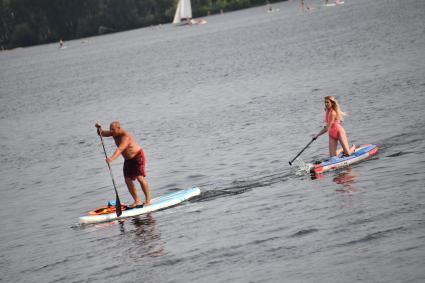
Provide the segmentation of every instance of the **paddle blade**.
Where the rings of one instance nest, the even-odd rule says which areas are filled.
[[[116,214],[118,218],[122,213],[121,205],[120,200],[117,194],[116,197],[116,202],[115,204]]]

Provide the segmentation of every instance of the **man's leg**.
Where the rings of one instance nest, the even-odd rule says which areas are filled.
[[[130,193],[134,200],[133,204],[130,205],[130,207],[142,204],[142,202],[137,193],[136,187],[135,186],[131,178],[127,177],[125,177],[125,181],[128,189]]]
[[[145,196],[145,204],[148,205],[150,204],[150,193],[148,184],[145,178],[141,175],[137,177],[137,181],[138,180],[140,184],[142,189]]]

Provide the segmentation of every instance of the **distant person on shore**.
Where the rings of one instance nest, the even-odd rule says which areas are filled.
[[[273,12],[277,12],[281,10],[277,8],[276,9],[274,8],[273,7],[269,1],[267,0],[266,3],[266,11],[269,13]]]
[[[191,19],[189,22],[190,25],[197,25],[195,24],[203,25],[207,23],[208,22],[204,19],[197,20],[195,19]]]
[[[126,184],[129,191],[134,200],[134,202],[127,207],[133,208],[142,206],[143,204],[137,192],[136,187],[132,181],[137,180],[140,184],[145,197],[145,204],[150,205],[150,193],[148,184],[145,178],[146,174],[145,165],[146,167],[146,160],[143,149],[137,144],[133,136],[122,128],[118,121],[115,121],[110,124],[110,131],[101,130],[101,125],[98,123],[95,124],[98,134],[107,137],[112,137],[114,140],[117,148],[112,156],[106,158],[106,162],[110,164],[117,158],[122,155],[124,159],[123,171]]]
[[[329,151],[330,157],[337,156],[343,151],[345,156],[349,156],[353,153],[355,149],[354,143],[350,149],[345,129],[340,125],[340,122],[346,114],[342,112],[338,103],[336,99],[332,96],[326,96],[324,99],[326,115],[325,113],[325,120],[326,124],[322,130],[316,135],[315,135],[313,139],[316,139],[324,133],[328,132],[329,136]],[[343,148],[337,151],[338,140]]]
[[[310,10],[310,7],[309,6],[304,4],[304,0],[300,0],[301,8],[302,11],[305,11],[305,9],[308,10]]]
[[[269,1],[267,0],[266,3],[266,9],[268,12],[272,12],[273,10],[273,8]]]

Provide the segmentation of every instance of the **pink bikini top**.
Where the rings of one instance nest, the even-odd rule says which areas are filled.
[[[331,110],[327,110],[325,116],[325,122],[328,123],[330,119],[330,114]],[[332,127],[339,126],[340,122],[341,121],[337,118],[335,118],[334,122]]]

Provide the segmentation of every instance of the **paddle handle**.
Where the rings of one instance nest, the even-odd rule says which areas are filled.
[[[121,205],[119,197],[113,175],[111,167],[109,163],[107,161],[107,163],[112,181],[114,188],[116,196],[116,200],[115,204],[116,214],[118,217],[122,214]],[[101,128],[98,128],[98,133],[100,137],[105,157],[106,159],[107,157],[107,155],[103,140]]]
[[[317,139],[317,137],[314,137],[295,157],[290,161],[289,160],[289,165],[292,166],[292,162],[296,160],[305,150],[306,149],[310,146],[311,143]]]

